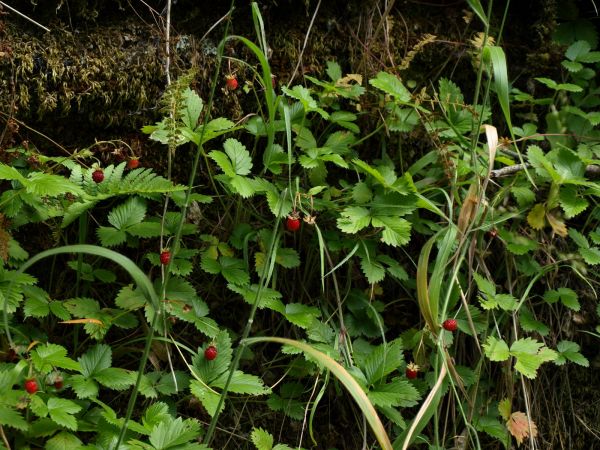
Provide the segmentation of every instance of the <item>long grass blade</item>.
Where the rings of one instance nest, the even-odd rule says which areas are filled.
[[[314,359],[320,364],[330,370],[333,374],[348,391],[357,403],[364,415],[383,450],[393,450],[392,444],[378,415],[372,404],[361,387],[346,369],[329,356],[303,342],[285,338],[273,337],[255,337],[246,339],[243,343],[247,345],[263,342],[271,342],[294,347],[302,351]]]

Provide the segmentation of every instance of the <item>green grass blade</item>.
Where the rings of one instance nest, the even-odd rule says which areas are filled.
[[[261,342],[271,342],[294,347],[302,351],[312,357],[320,364],[325,367],[340,381],[357,403],[364,415],[375,435],[382,449],[387,450],[393,450],[392,444],[378,415],[372,404],[363,390],[346,369],[330,357],[309,345],[303,342],[285,338],[273,337],[256,337],[246,339],[242,344],[249,345]]]
[[[485,27],[489,26],[488,25],[488,19],[479,0],[466,0],[473,11],[482,21]]]
[[[484,58],[487,54],[491,60],[492,64],[494,84],[496,93],[506,121],[509,127],[512,128],[512,125],[510,111],[509,90],[509,86],[506,57],[502,47],[496,46],[486,46],[484,50]]]

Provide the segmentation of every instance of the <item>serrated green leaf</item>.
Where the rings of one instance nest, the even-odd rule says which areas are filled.
[[[236,175],[235,171],[232,164],[230,160],[226,154],[220,151],[214,150],[207,155],[216,162],[219,167],[228,177],[232,177]]]
[[[231,346],[231,340],[227,331],[219,331],[213,340],[213,344],[216,348],[218,352],[218,357],[213,360],[206,360],[204,356],[204,350],[208,347],[208,343],[199,348],[197,353],[192,357],[192,361],[194,373],[201,379],[203,383],[210,385],[227,371],[231,362],[233,353]]]
[[[84,354],[80,357],[78,359],[81,369],[82,376],[90,378],[94,376],[101,371],[110,367],[112,363],[112,351],[111,347],[105,344],[98,344],[91,348]]]
[[[216,414],[219,401],[220,395],[214,391],[209,389],[206,385],[196,380],[191,380],[190,385],[190,390],[193,395],[201,402],[203,406],[212,418]],[[221,408],[221,412],[223,410],[225,405],[223,404]]]
[[[126,242],[127,238],[127,234],[125,231],[116,229],[111,227],[100,226],[97,230],[97,234],[102,246],[107,247],[112,247],[120,245]]]
[[[385,93],[391,95],[396,99],[402,102],[409,102],[411,99],[411,94],[404,86],[400,80],[393,74],[386,72],[379,72],[374,79],[369,79],[369,84],[381,90]]]
[[[254,428],[250,436],[252,442],[257,450],[272,450],[274,440],[273,436],[266,431],[260,428]]]
[[[501,339],[499,340],[492,336],[488,336],[486,343],[483,345],[485,352],[486,356],[492,361],[498,361],[496,362],[504,361],[508,359],[510,355],[508,346],[505,341]]]
[[[514,186],[510,188],[510,191],[514,196],[520,208],[526,207],[535,201],[535,193],[528,187]]]
[[[571,73],[575,73],[581,71],[584,67],[580,62],[563,60],[560,64]]]
[[[112,209],[108,216],[108,222],[114,227],[119,230],[123,229],[141,222],[145,217],[147,209],[146,203],[138,197],[131,197],[125,202]]]
[[[393,246],[393,247],[405,245],[410,241],[410,236],[411,226],[410,222],[403,218],[387,216],[377,216],[372,218],[372,226],[377,227],[383,226],[382,236],[381,241],[386,244]]]
[[[121,368],[109,367],[97,371],[94,375],[94,379],[103,385],[111,389],[118,390],[124,390],[135,383],[135,374],[125,369]]]
[[[490,281],[477,273],[473,273],[473,277],[476,283],[479,290],[486,295],[492,297],[496,295],[496,288],[494,284]]]
[[[288,321],[304,329],[306,329],[312,325],[314,318],[320,317],[321,314],[318,308],[311,306],[301,304],[297,303],[290,303],[285,306],[285,311],[284,315]]]
[[[373,384],[377,383],[398,368],[402,364],[404,360],[402,352],[403,346],[401,339],[396,339],[386,344],[382,344],[372,350],[364,362],[363,369],[368,383]]]
[[[580,307],[577,294],[573,289],[567,288],[562,287],[555,290],[549,290],[545,292],[543,297],[546,302],[551,304],[556,302],[559,300],[567,307],[576,311],[579,311]]]
[[[560,188],[559,198],[559,202],[565,213],[565,218],[570,219],[578,215],[582,212],[588,207],[589,203],[584,197],[578,195],[577,190],[572,186],[564,186]]]
[[[232,168],[235,174],[244,176],[250,173],[253,165],[250,155],[245,146],[234,138],[230,138],[225,141],[224,146],[225,152],[231,161]]]
[[[2,405],[0,408],[0,425],[2,425],[17,429],[24,431],[28,429],[28,424],[21,414],[10,406],[6,405]]]
[[[340,218],[337,219],[337,227],[342,231],[346,233],[354,234],[366,227],[371,223],[371,219],[369,210],[363,207],[348,207],[340,212]]]
[[[528,378],[533,379],[537,376],[537,369],[545,362],[554,360],[557,356],[556,352],[546,347],[544,347],[542,343],[538,342],[531,338],[523,338],[512,343],[510,350],[510,354],[516,358],[515,369]]]
[[[407,379],[395,378],[391,382],[383,385],[378,385],[366,394],[375,406],[381,406],[410,407],[415,406],[420,398],[420,394],[417,390]]]
[[[259,377],[236,370],[233,375],[229,389],[230,392],[241,394],[261,395],[265,395],[271,392],[270,388],[265,387],[264,383]],[[212,382],[210,386],[222,389],[224,386],[229,375],[229,372],[224,372],[220,377]]]
[[[48,343],[46,344],[39,345],[30,352],[31,359],[36,369],[41,373],[46,374],[50,372],[55,368],[61,368],[71,370],[80,371],[80,367],[79,363],[67,357],[67,349],[59,345]]]
[[[61,398],[52,397],[48,400],[47,405],[50,418],[58,424],[70,430],[77,430],[77,419],[73,415],[81,410],[81,406],[74,402],[73,401]]]
[[[586,263],[590,265],[595,265],[600,264],[600,249],[597,247],[592,247],[590,248],[580,248],[579,251],[580,254],[583,258]]]
[[[99,392],[99,386],[93,379],[87,378],[82,375],[72,375],[69,379],[72,389],[75,391],[77,398],[82,399],[88,398],[97,397]]]
[[[568,340],[564,340],[559,342],[557,346],[558,356],[554,363],[557,365],[561,365],[566,364],[567,360],[575,363],[584,367],[589,367],[589,362],[587,358],[580,353],[580,346],[576,343]]]
[[[189,419],[184,420],[180,417],[174,419],[170,418],[164,420],[153,427],[148,439],[151,444],[153,449],[159,450],[176,449],[189,449],[188,445],[189,441],[195,440],[201,435],[199,423],[195,420]],[[198,447],[192,447],[196,450]]]
[[[78,437],[71,433],[65,431],[61,431],[53,437],[46,441],[45,445],[44,450],[58,450],[75,449],[79,449],[83,447],[83,443]]]
[[[591,49],[590,45],[587,41],[583,40],[579,40],[570,45],[566,51],[565,55],[569,60],[573,61],[577,61],[581,57],[589,53]]]
[[[519,322],[523,330],[527,332],[536,332],[543,336],[547,336],[550,330],[550,328],[543,323],[535,319],[532,313],[525,307],[521,307],[519,311]]]
[[[360,265],[363,272],[369,283],[373,284],[377,283],[381,281],[385,278],[385,269],[383,265],[375,259],[366,257],[362,257],[360,260]]]

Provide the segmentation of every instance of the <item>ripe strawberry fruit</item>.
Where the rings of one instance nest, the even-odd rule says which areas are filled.
[[[238,82],[237,78],[233,75],[227,75],[226,78],[225,82],[228,89],[231,90],[236,90],[238,87]]]
[[[92,178],[95,183],[101,183],[104,179],[104,174],[102,170],[103,169],[96,169],[92,174]]]
[[[139,164],[139,159],[135,158],[132,158],[128,160],[127,164],[127,168],[131,170],[138,168],[140,163]]]
[[[169,250],[167,249],[163,249],[160,254],[160,261],[162,265],[168,265],[171,259],[171,254]]]
[[[64,383],[62,377],[58,378],[57,378],[53,384],[54,388],[58,390],[62,389],[64,385]]]
[[[287,217],[286,222],[286,226],[287,230],[293,232],[297,231],[300,227],[301,223],[299,218],[297,214],[293,213]]]
[[[458,327],[458,324],[456,319],[448,319],[444,321],[442,325],[445,330],[452,332],[456,331]]]
[[[411,362],[407,365],[406,370],[406,377],[409,379],[413,379],[417,378],[419,370],[419,366]]]
[[[207,347],[204,353],[204,355],[206,360],[210,361],[214,360],[217,356],[218,352],[217,353],[217,348],[213,345],[209,345],[211,346]]]
[[[25,390],[30,394],[35,394],[38,390],[38,385],[36,380],[34,379],[29,379],[25,381],[24,386]]]

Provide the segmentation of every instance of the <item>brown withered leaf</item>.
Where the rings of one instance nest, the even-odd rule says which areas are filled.
[[[553,230],[553,232],[557,234],[562,237],[566,237],[568,233],[567,228],[565,222],[555,217],[552,213],[546,212],[546,218],[551,226]]]
[[[506,424],[508,430],[516,440],[520,446],[523,440],[529,437],[530,429],[531,431],[531,435],[534,439],[537,435],[537,427],[533,421],[530,421],[525,413],[518,411],[512,413],[509,419]]]

